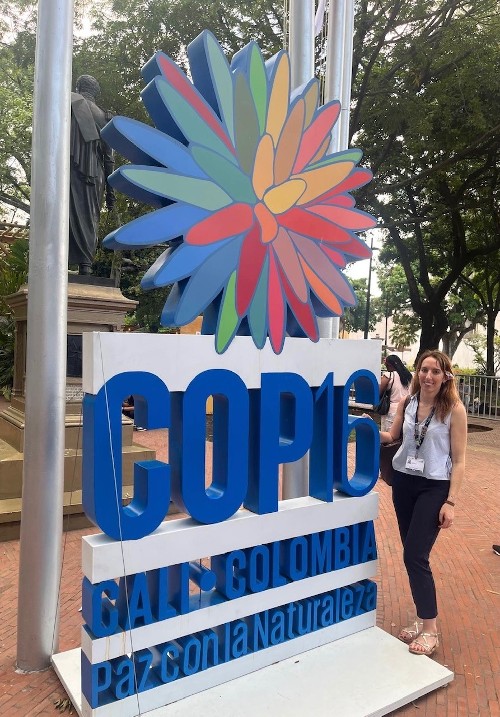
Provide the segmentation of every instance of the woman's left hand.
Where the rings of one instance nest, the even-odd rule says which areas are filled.
[[[454,507],[448,504],[449,503],[444,503],[440,510],[439,517],[439,527],[444,529],[445,528],[449,528],[453,524],[454,516]]]

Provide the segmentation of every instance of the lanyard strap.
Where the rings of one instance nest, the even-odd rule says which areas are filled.
[[[417,407],[415,415],[414,437],[416,446],[417,453],[422,445],[424,440],[430,423],[434,415],[435,411],[434,405],[431,410],[424,423],[423,427],[419,429],[418,415],[419,401],[419,396],[417,396]]]

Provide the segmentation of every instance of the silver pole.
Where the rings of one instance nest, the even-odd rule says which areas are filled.
[[[314,0],[290,0],[289,37],[289,49],[291,69],[291,84],[292,90],[307,82],[314,77],[314,49],[315,33]]]
[[[26,416],[19,580],[17,655],[18,668],[25,671],[39,671],[50,666],[50,656],[57,650],[59,589],[62,549],[63,490],[66,363],[68,227],[70,100],[73,34],[73,0],[39,0],[35,68],[32,161],[26,379]]]
[[[330,0],[328,12],[328,25],[325,88],[325,102],[337,99],[341,100],[341,114],[332,132],[332,139],[330,147],[331,152],[347,149],[349,138],[349,128],[352,68],[354,19],[354,0]],[[318,319],[320,338],[339,338],[339,317]]]
[[[291,85],[293,90],[308,82],[314,75],[315,14],[314,0],[290,0],[289,41],[289,48],[291,68]],[[309,457],[308,453],[298,461],[283,465],[283,475],[282,498],[287,499],[308,495]]]

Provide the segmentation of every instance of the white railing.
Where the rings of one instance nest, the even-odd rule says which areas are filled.
[[[472,375],[457,375],[456,380],[459,393],[469,415],[485,419],[500,420],[500,377]]]

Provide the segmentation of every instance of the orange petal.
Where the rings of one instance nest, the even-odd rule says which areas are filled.
[[[324,141],[323,143],[316,154],[311,160],[310,164],[314,164],[316,162],[320,161],[325,155],[330,145],[331,141],[331,137],[327,137]]]
[[[267,191],[264,197],[264,203],[273,214],[280,214],[285,212],[297,203],[306,189],[307,185],[303,179],[292,179],[284,183]]]
[[[310,84],[305,93],[303,97],[305,104],[305,112],[304,127],[307,128],[310,124],[314,116],[315,110],[316,112],[319,96],[319,82],[316,80]]]
[[[274,178],[275,184],[280,184],[290,177],[297,153],[301,138],[304,121],[305,105],[303,100],[299,99],[294,105],[292,110],[286,121],[277,146],[274,164]]]
[[[278,224],[273,214],[269,210],[266,205],[262,203],[255,204],[254,211],[255,215],[261,227],[261,241],[264,243],[269,243],[276,237],[278,230]]]
[[[322,303],[336,315],[341,315],[343,311],[342,307],[336,296],[327,286],[310,268],[304,259],[299,255],[300,262],[306,278],[310,285],[313,292],[315,293]]]
[[[258,199],[262,199],[265,192],[268,188],[274,184],[274,174],[273,170],[274,160],[274,146],[272,138],[269,134],[264,134],[261,138],[257,148],[252,179],[253,188]]]
[[[301,179],[306,182],[307,188],[297,202],[297,204],[302,205],[321,195],[341,182],[349,175],[355,165],[353,162],[340,162],[325,166],[295,175],[294,174],[293,179]]]
[[[288,55],[284,53],[278,61],[278,65],[275,73],[269,103],[266,130],[272,137],[275,145],[276,146],[288,113],[289,107],[290,77],[290,71]]]

